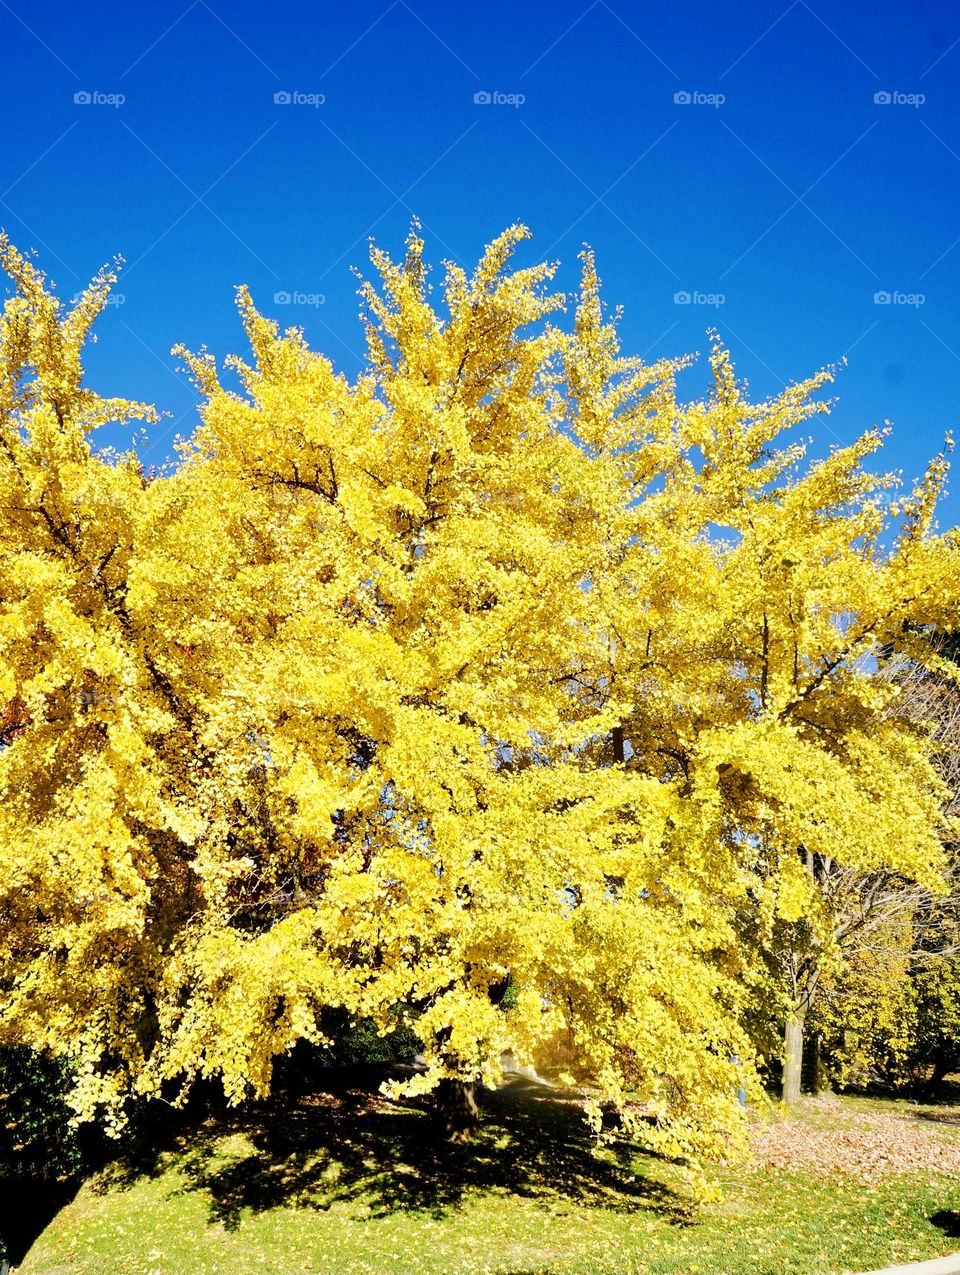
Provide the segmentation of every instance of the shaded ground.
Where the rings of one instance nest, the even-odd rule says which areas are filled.
[[[439,1218],[471,1196],[495,1193],[532,1201],[546,1190],[559,1200],[626,1211],[653,1206],[676,1222],[689,1212],[684,1202],[656,1179],[637,1175],[634,1150],[626,1145],[599,1154],[574,1101],[543,1086],[520,1083],[483,1096],[485,1122],[478,1137],[466,1144],[448,1144],[438,1139],[428,1104],[404,1106],[391,1103],[375,1092],[381,1072],[356,1068],[331,1076],[324,1091],[302,1096],[295,1104],[281,1101],[265,1104],[226,1120],[217,1118],[180,1134],[177,1142],[188,1147],[177,1160],[185,1191],[199,1192],[209,1202],[211,1219],[235,1230],[245,1210],[259,1212],[287,1205],[326,1210],[337,1204],[362,1202],[370,1218],[398,1211],[418,1211]],[[103,1193],[162,1172],[169,1161],[170,1147],[118,1162],[106,1169],[91,1189]],[[239,1150],[223,1159],[223,1140],[232,1135]]]
[[[5,1258],[14,1267],[22,1260],[34,1241],[76,1194],[77,1182],[46,1182],[0,1179],[0,1230],[5,1248]]]
[[[52,1221],[26,1257],[19,1275],[232,1275],[249,1269],[318,1275],[758,1275],[832,1275],[934,1256],[960,1248],[960,1188],[952,1159],[960,1142],[957,1110],[862,1099],[809,1100],[785,1126],[774,1109],[769,1126],[757,1117],[754,1132],[765,1160],[760,1168],[724,1171],[722,1201],[694,1211],[675,1167],[624,1146],[597,1151],[574,1106],[562,1093],[524,1084],[487,1096],[482,1133],[472,1146],[452,1148],[437,1145],[426,1108],[390,1104],[375,1093],[375,1075],[356,1072],[330,1078],[324,1091],[169,1130],[165,1144],[103,1170]],[[861,1163],[877,1167],[888,1135],[901,1141],[881,1172],[852,1172]]]

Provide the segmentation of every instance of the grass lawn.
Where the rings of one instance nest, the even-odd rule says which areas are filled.
[[[238,1275],[243,1272],[379,1275],[574,1275],[686,1272],[690,1275],[795,1275],[868,1270],[890,1263],[931,1257],[960,1249],[960,1109],[850,1098],[806,1101],[787,1125],[777,1113],[756,1121],[759,1157],[755,1167],[722,1173],[723,1202],[693,1210],[672,1167],[624,1149],[596,1152],[568,1101],[541,1089],[506,1089],[490,1097],[481,1136],[469,1148],[437,1148],[424,1111],[385,1103],[366,1088],[341,1086],[338,1092],[311,1095],[292,1105],[257,1108],[230,1121],[212,1121],[170,1137],[166,1147],[133,1163],[115,1164],[85,1183],[33,1244],[17,1275]]]

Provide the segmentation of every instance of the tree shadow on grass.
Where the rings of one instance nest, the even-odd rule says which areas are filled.
[[[913,1113],[913,1119],[937,1124],[955,1126],[960,1125],[960,1107],[952,1106],[945,1109],[920,1109]]]
[[[960,1084],[951,1078],[941,1082],[934,1093],[927,1086],[915,1096],[916,1107],[913,1114],[915,1119],[946,1125],[960,1125]]]
[[[78,1188],[78,1180],[59,1181],[28,1179],[0,1179],[0,1270],[4,1259],[15,1267],[21,1262],[35,1240],[63,1207],[73,1199]]]
[[[331,1078],[322,1090],[295,1100],[279,1098],[238,1116],[209,1122],[181,1134],[176,1165],[185,1182],[177,1191],[201,1193],[209,1202],[211,1220],[236,1230],[245,1211],[259,1212],[286,1206],[326,1210],[341,1203],[364,1206],[364,1217],[380,1217],[399,1211],[422,1211],[438,1219],[473,1196],[496,1194],[632,1211],[651,1208],[681,1225],[689,1219],[687,1203],[637,1168],[637,1148],[624,1144],[598,1152],[576,1104],[545,1087],[517,1086],[485,1094],[481,1132],[467,1145],[439,1142],[431,1113],[422,1105],[399,1106],[379,1097],[369,1074],[358,1080],[355,1072]],[[119,1161],[100,1178],[100,1190],[160,1172],[171,1160],[156,1152]],[[222,1145],[225,1136],[243,1134],[240,1150]]]
[[[960,1212],[952,1210],[939,1210],[930,1216],[930,1222],[944,1233],[946,1237],[953,1239],[960,1238]]]

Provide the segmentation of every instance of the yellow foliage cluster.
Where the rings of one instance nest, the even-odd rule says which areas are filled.
[[[864,1084],[874,1079],[904,1079],[910,1076],[908,1065],[917,1053],[916,969],[911,959],[911,932],[908,924],[891,935],[884,952],[858,951],[833,978],[826,976],[816,1014],[816,1026],[829,1050],[829,1081],[841,1085]]]
[[[98,454],[89,437],[104,422],[151,416],[147,407],[99,397],[82,383],[81,346],[114,278],[108,270],[66,311],[33,265],[4,240],[0,258],[15,287],[0,320],[0,774],[0,1036],[71,1054],[79,1067],[78,1112],[120,1120],[125,1098],[217,1075],[232,1099],[268,1091],[273,1059],[302,1038],[320,1040],[320,1010],[334,1005],[389,1029],[397,1005],[414,1013],[429,1067],[409,1088],[431,1089],[444,1075],[497,1080],[500,1052],[559,1058],[596,1103],[638,1100],[646,1139],[675,1155],[723,1154],[738,1134],[737,1084],[752,1054],[741,1024],[750,954],[740,918],[794,919],[812,908],[801,849],[867,869],[883,864],[935,886],[941,866],[940,790],[919,735],[896,716],[893,687],[874,676],[882,651],[920,648],[919,631],[956,620],[960,543],[931,527],[942,459],[891,515],[887,479],[862,468],[881,440],[876,432],[812,465],[786,433],[822,411],[824,372],[756,405],[714,341],[710,396],[683,405],[674,384],[685,363],[624,358],[588,254],[570,331],[558,324],[549,265],[513,269],[510,256],[527,231],[514,227],[494,241],[472,275],[450,264],[434,295],[415,229],[401,264],[374,250],[376,282],[361,289],[369,365],[353,383],[238,294],[251,357],[220,370],[210,355],[182,352],[202,397],[201,422],[174,472],[151,479],[134,457]],[[490,992],[508,977],[517,994],[502,1006]]]

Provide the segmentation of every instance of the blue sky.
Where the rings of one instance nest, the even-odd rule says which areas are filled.
[[[705,329],[717,325],[758,397],[846,355],[835,413],[814,423],[819,451],[888,418],[894,427],[887,463],[913,477],[960,417],[960,8],[948,3],[888,4],[784,0],[731,7],[702,2],[655,6],[605,2],[451,4],[428,0],[276,5],[191,0],[142,6],[0,0],[0,107],[7,124],[0,168],[0,220],[20,247],[33,249],[63,295],[71,296],[102,263],[121,252],[128,266],[87,363],[99,389],[152,401],[173,415],[152,431],[145,454],[152,463],[170,456],[172,435],[192,428],[195,396],[168,351],[179,340],[223,354],[243,348],[231,290],[246,281],[263,311],[303,329],[348,374],[360,367],[355,266],[365,267],[368,236],[398,252],[412,213],[423,221],[430,258],[472,261],[492,235],[516,220],[534,229],[523,259],[560,258],[560,287],[573,286],[582,242],[595,246],[608,301],[624,305],[624,345],[649,357],[705,350]],[[955,483],[941,522],[960,522],[960,484]],[[685,374],[691,398],[704,387],[703,369]]]

